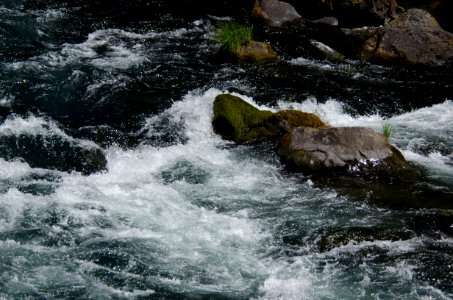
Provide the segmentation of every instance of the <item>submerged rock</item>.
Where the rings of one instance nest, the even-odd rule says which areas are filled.
[[[372,204],[397,210],[420,209],[438,209],[453,210],[453,191],[429,183],[420,172],[413,170],[408,172],[389,172],[384,176],[380,176],[376,181],[376,177],[356,176],[321,176],[314,178],[316,187],[334,189],[339,196],[345,196],[356,201],[364,201]]]
[[[299,111],[291,110],[287,110],[274,113],[270,111],[260,110],[242,99],[238,97],[228,94],[221,94],[216,97],[213,108],[214,114],[212,122],[215,132],[221,135],[224,139],[240,143],[254,141],[258,141],[268,139],[277,139],[288,130],[296,126],[319,127],[327,126],[316,115]]]
[[[33,168],[55,169],[61,171],[78,171],[86,175],[107,169],[106,168],[107,161],[103,153],[99,148],[91,147],[87,147],[64,139],[57,136],[48,136],[38,135],[34,136],[28,135],[20,135],[16,136],[6,136],[1,138],[0,143],[0,156],[7,160],[18,159],[22,159]]]
[[[197,166],[189,161],[183,160],[177,162],[169,168],[162,171],[161,176],[165,183],[168,184],[172,183],[176,181],[184,181],[190,184],[203,184],[208,180],[210,175],[209,172],[198,166]]]
[[[253,8],[252,14],[262,20],[266,23],[272,26],[280,26],[286,23],[294,21],[301,18],[299,14],[291,4],[282,1],[274,0],[257,0]]]
[[[367,40],[363,48],[365,56],[378,61],[383,61],[394,62],[402,64],[412,64],[436,67],[446,65],[453,61],[453,34],[443,30],[432,16],[428,12],[418,9],[410,9],[397,19],[385,25],[383,35],[377,35]]]
[[[278,152],[282,159],[290,168],[309,173],[327,173],[331,174],[344,173],[353,175],[356,174],[367,174],[382,173],[387,174],[397,172],[402,173],[414,170],[406,161],[403,156],[394,146],[390,145],[384,136],[368,128],[358,127],[321,128],[317,129],[313,128],[298,127],[293,129],[283,136],[278,147]]]
[[[387,241],[392,241],[407,240],[414,237],[414,233],[408,230],[397,228],[387,228],[365,227],[346,227],[348,228],[333,229],[323,233],[321,238],[318,242],[319,251],[323,252],[349,244],[359,244],[363,242],[373,242],[378,240]]]

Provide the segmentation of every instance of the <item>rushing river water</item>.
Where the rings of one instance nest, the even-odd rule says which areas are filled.
[[[116,2],[90,1],[38,1],[2,0],[0,4],[0,245],[0,298],[13,299],[394,299],[449,299],[453,297],[453,232],[432,227],[431,210],[396,210],[377,205],[325,185],[319,186],[306,176],[288,172],[273,153],[274,144],[236,145],[223,141],[211,128],[212,104],[216,95],[229,91],[260,107],[273,110],[295,108],[315,113],[332,126],[367,126],[381,132],[383,124],[391,124],[395,130],[391,140],[411,162],[423,169],[432,190],[442,191],[436,197],[451,197],[453,190],[453,76],[447,72],[384,67],[352,61],[339,65],[298,57],[284,57],[278,65],[240,66],[217,62],[214,56],[217,46],[211,37],[213,25],[222,16],[221,7],[210,14],[196,14],[191,6],[159,1]],[[81,161],[88,151],[101,151],[107,158],[107,169],[92,173]],[[355,238],[335,246],[323,243],[346,232],[355,232]]]

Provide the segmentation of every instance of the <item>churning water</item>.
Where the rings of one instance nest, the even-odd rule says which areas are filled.
[[[210,30],[217,17],[177,17],[166,15],[147,21],[125,23],[121,8],[109,10],[110,18],[95,15],[95,4],[57,5],[51,1],[38,7],[17,0],[0,5],[1,26],[0,79],[0,283],[0,298],[77,299],[385,299],[449,299],[453,297],[453,244],[450,233],[429,227],[430,210],[399,211],[382,207],[327,186],[319,186],[307,176],[287,172],[273,152],[274,145],[235,145],[222,140],[211,128],[212,105],[216,95],[229,90],[260,107],[272,110],[295,108],[316,113],[332,126],[366,126],[381,131],[383,124],[391,124],[395,130],[391,140],[409,160],[425,170],[431,187],[447,195],[453,192],[453,96],[447,79],[431,82],[432,74],[419,75],[410,73],[407,81],[392,69],[353,62],[339,66],[299,58],[287,59],[284,70],[276,71],[271,67],[235,66],[213,62],[210,55],[217,48],[210,38]],[[89,151],[102,151],[108,161],[106,170],[85,172],[80,162]],[[408,92],[391,89],[374,93],[372,84],[387,88],[397,80]],[[314,82],[328,88],[313,93],[290,81],[309,86]],[[334,241],[352,232],[354,236],[343,243]],[[419,98],[408,104],[406,95]],[[285,85],[279,78],[288,72]],[[332,78],[344,81],[334,85]],[[409,91],[420,84],[420,90]]]

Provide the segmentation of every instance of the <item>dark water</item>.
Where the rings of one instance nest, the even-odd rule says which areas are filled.
[[[315,183],[308,177],[287,172],[273,153],[273,144],[236,146],[223,141],[213,133],[210,125],[212,101],[220,93],[229,91],[267,109],[298,108],[316,113],[333,126],[367,126],[381,131],[383,123],[391,123],[395,131],[392,142],[427,175],[419,185],[425,193],[417,199],[453,199],[453,76],[449,70],[422,70],[381,66],[351,60],[341,66],[308,58],[296,52],[286,53],[282,44],[275,47],[283,55],[280,63],[260,66],[232,65],[216,59],[217,46],[210,36],[215,23],[228,15],[242,15],[227,2],[187,1],[180,3],[157,1],[1,1],[0,6],[0,298],[15,299],[107,298],[122,299],[446,299],[453,297],[453,249],[450,211],[422,209],[398,210],[370,202],[368,182],[353,189]],[[384,203],[393,202],[404,189],[397,188],[386,194]]]

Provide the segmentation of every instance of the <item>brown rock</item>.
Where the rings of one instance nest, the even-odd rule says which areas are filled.
[[[260,63],[278,61],[278,56],[269,44],[264,42],[260,42],[252,40],[243,45],[241,45],[235,54],[236,58],[240,62]]]
[[[418,9],[410,9],[395,20],[385,25],[383,36],[375,36],[367,40],[363,48],[365,56],[378,61],[389,61],[404,64],[413,64],[434,67],[445,65],[453,60],[453,34],[443,30],[432,16],[428,12]]]

